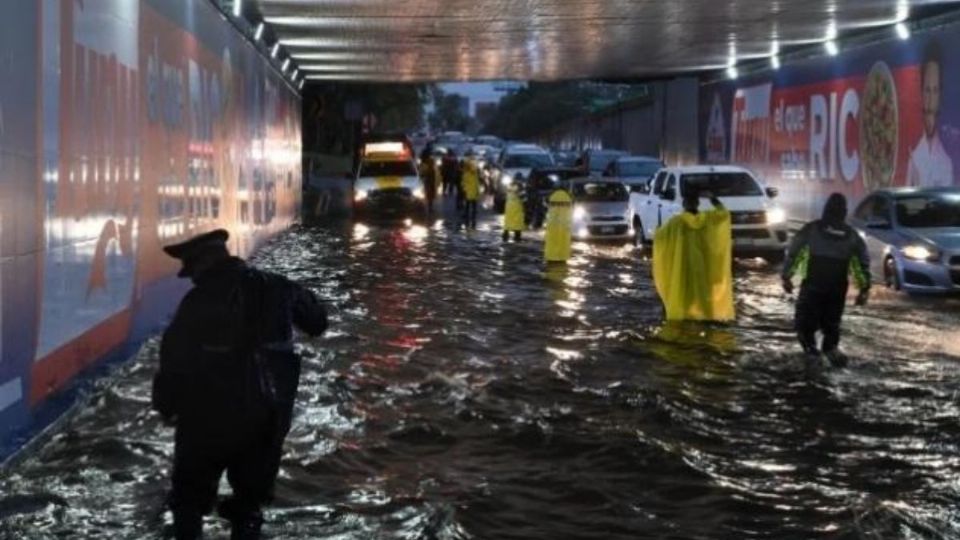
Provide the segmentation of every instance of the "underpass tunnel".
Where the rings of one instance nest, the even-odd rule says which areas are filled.
[[[146,538],[170,532],[166,500],[173,433],[149,407],[159,336],[192,285],[162,248],[223,227],[229,252],[305,285],[328,306],[332,325],[327,335],[296,342],[305,370],[266,532],[277,538],[950,538],[959,536],[956,410],[960,268],[960,2],[952,0],[9,0],[0,27],[0,538],[103,537]],[[652,272],[650,239],[680,206],[681,178],[696,167],[697,174],[734,174],[747,179],[758,207],[732,206],[736,321],[721,325],[667,324]],[[844,340],[853,366],[812,377],[800,372],[793,321],[796,298],[781,291],[780,264],[790,235],[818,217],[832,192],[847,196],[850,220],[869,249],[875,296],[866,307],[848,302]],[[531,180],[534,168],[616,184],[619,157],[657,165],[639,184],[622,183],[625,211],[587,223],[581,204],[567,265],[544,265],[545,232],[524,222],[522,236],[504,234],[509,183]],[[422,160],[456,173],[430,211],[404,217],[363,214],[388,190],[423,209]],[[479,222],[470,227],[457,196],[464,153],[485,147],[478,182]],[[547,161],[508,167],[508,149],[516,146]],[[453,85],[482,85],[497,98],[469,101]],[[463,130],[432,119],[444,106],[457,111]],[[379,152],[403,156],[400,170],[369,157]],[[213,537],[226,537],[229,525],[208,516]]]

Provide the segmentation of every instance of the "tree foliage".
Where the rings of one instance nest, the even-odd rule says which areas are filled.
[[[615,103],[633,91],[629,85],[616,85],[579,81],[548,83],[531,82],[524,88],[503,98],[491,120],[484,126],[483,131],[509,139],[530,139],[542,134],[559,125],[595,110],[600,107]]]
[[[429,115],[428,123],[433,132],[454,131],[467,132],[476,130],[475,122],[473,118],[463,112],[461,105],[462,96],[455,94],[449,94],[442,91],[438,86],[432,92],[433,110]]]
[[[363,117],[373,120],[372,129],[377,131],[406,132],[416,130],[422,126],[426,106],[432,95],[432,86],[407,84],[338,84],[310,85],[303,96],[303,110],[304,150],[311,152],[342,154],[350,153]],[[360,113],[358,118],[347,118],[351,113]]]

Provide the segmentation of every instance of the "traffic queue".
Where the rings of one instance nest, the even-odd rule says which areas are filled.
[[[711,195],[730,212],[732,258],[761,258],[772,264],[781,264],[789,251],[790,227],[785,209],[778,203],[779,189],[767,185],[750,169],[734,165],[698,165],[668,166],[656,157],[632,155],[623,151],[588,149],[575,156],[570,151],[552,151],[532,143],[503,141],[491,136],[471,138],[459,133],[443,133],[417,151],[402,136],[392,141],[377,138],[363,146],[352,198],[357,215],[368,217],[419,219],[433,214],[438,194],[455,195],[458,227],[476,228],[476,212],[484,195],[494,213],[503,214],[502,231],[504,239],[520,239],[524,231],[546,230],[545,239],[552,239],[549,224],[569,224],[569,238],[580,241],[631,242],[638,247],[651,246],[658,231],[673,218],[685,214],[685,198],[698,193],[700,206],[709,204]],[[873,278],[892,289],[915,293],[960,292],[960,191],[956,188],[900,188],[876,191],[863,197],[851,211],[850,224],[866,242]],[[550,201],[559,189],[569,198],[569,216],[557,217],[556,212],[566,201]]]

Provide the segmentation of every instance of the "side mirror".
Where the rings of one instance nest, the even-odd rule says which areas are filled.
[[[767,196],[772,199],[772,198],[776,198],[779,194],[779,190],[777,188],[773,187],[767,187],[765,191],[766,191]]]
[[[883,230],[892,228],[892,224],[888,220],[880,218],[874,218],[866,221],[866,227],[872,229],[878,229]]]
[[[675,188],[665,188],[661,193],[661,198],[665,200],[673,201],[676,197],[676,192]]]

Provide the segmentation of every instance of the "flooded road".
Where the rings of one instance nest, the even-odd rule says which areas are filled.
[[[538,240],[504,244],[489,217],[477,232],[456,232],[442,223],[430,227],[333,224],[295,229],[267,246],[253,261],[312,286],[331,306],[332,326],[326,337],[301,342],[305,363],[295,426],[289,436],[275,503],[268,511],[265,534],[274,539],[441,539],[960,538],[960,369],[960,301],[910,298],[877,289],[871,306],[848,308],[843,346],[852,359],[850,368],[806,375],[791,328],[793,306],[782,293],[774,269],[740,264],[736,271],[738,322],[732,325],[664,325],[644,253],[627,247],[578,245],[569,267],[544,270]],[[49,441],[0,477],[0,538],[156,538],[170,516],[162,511],[173,437],[149,409],[149,382],[156,364],[156,342],[150,342],[133,362],[123,365]],[[226,538],[224,522],[210,518],[207,538]]]

